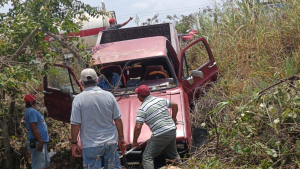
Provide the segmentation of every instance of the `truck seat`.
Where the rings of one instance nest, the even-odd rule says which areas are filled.
[[[146,69],[146,71],[144,75],[144,80],[152,80],[156,78],[154,78],[156,73],[157,76],[158,74],[160,78],[168,78],[168,72],[164,70],[162,65],[155,65],[151,66],[148,66]]]
[[[136,78],[140,77],[140,79],[143,79],[143,71],[141,65],[137,65],[132,67],[127,67],[126,66],[125,71],[124,73],[127,80],[127,81],[131,79],[132,78]]]
[[[110,65],[108,66],[102,67],[100,70],[101,74],[102,74],[106,71],[111,71],[118,74],[120,77],[121,72],[122,74],[122,69],[120,65]],[[122,85],[120,87],[122,88],[126,86],[126,81],[124,73],[121,79]]]

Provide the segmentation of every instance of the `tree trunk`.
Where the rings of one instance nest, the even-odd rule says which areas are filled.
[[[10,140],[9,135],[7,122],[6,118],[6,114],[3,110],[3,114],[1,118],[0,116],[1,123],[2,135],[2,139],[5,150],[5,159],[6,157],[5,163],[5,167],[6,169],[10,169],[13,168],[14,162],[14,158],[11,145],[10,144]],[[3,103],[5,99],[5,93],[3,90],[2,96],[2,100],[1,109],[4,110],[4,106]]]

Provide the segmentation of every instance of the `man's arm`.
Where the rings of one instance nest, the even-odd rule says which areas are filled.
[[[123,128],[123,124],[121,119],[117,119],[119,120],[115,120],[115,123],[117,128],[119,140],[122,139],[124,140]]]
[[[123,124],[121,118],[117,120],[115,120],[115,123],[117,128],[119,141],[118,145],[119,147],[122,151],[126,149],[126,143],[124,139],[123,128]]]
[[[35,122],[31,122],[30,125],[31,131],[32,129],[33,134],[39,143],[39,145],[37,149],[37,151],[41,152],[43,149],[43,142],[39,132],[37,128],[37,123]]]
[[[138,146],[138,145],[137,141],[141,131],[142,127],[143,124],[141,123],[136,123],[134,131],[134,132],[133,147]]]
[[[71,124],[71,137],[72,141],[71,139],[72,142],[77,142],[77,138],[79,133],[80,127],[79,125]]]
[[[122,27],[129,23],[133,18],[131,16],[128,21],[127,21],[122,24],[121,23],[121,27]]]
[[[77,143],[77,138],[79,133],[80,127],[79,125],[71,124],[71,137],[72,141],[71,139],[72,145],[72,155],[74,155],[74,157],[81,157],[82,153],[80,148]],[[75,143],[77,144],[72,144]]]
[[[171,102],[172,116],[173,121],[176,123],[177,122],[177,118],[176,118],[178,111],[178,107],[177,103]]]

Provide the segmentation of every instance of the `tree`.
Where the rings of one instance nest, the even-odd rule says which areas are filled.
[[[84,50],[84,46],[78,43],[78,38],[68,38],[74,33],[79,31],[83,21],[88,19],[86,13],[93,17],[98,17],[106,14],[105,12],[93,7],[78,0],[26,0],[28,1],[16,0],[11,1],[5,0],[0,1],[0,7],[10,2],[12,6],[8,13],[0,13],[0,87],[1,91],[0,106],[0,117],[2,133],[2,140],[5,150],[5,168],[19,168],[18,163],[15,159],[15,151],[10,144],[11,132],[10,121],[16,114],[16,104],[22,103],[22,97],[25,93],[29,93],[33,89],[32,85],[41,86],[41,77],[45,75],[47,71],[43,69],[43,65],[63,56],[59,51],[52,49],[53,45],[70,51],[75,57],[87,59],[88,55],[79,55],[80,51]],[[56,41],[48,42],[44,40],[46,36],[52,36]],[[30,60],[40,60],[40,64],[31,64]],[[59,30],[65,31],[64,35],[58,36]]]
[[[159,18],[159,12],[152,17],[147,18],[144,22],[141,23],[142,26],[150,25],[154,24],[165,23],[170,22],[174,24],[176,29],[177,29],[178,33],[186,33],[186,31],[191,29],[196,27],[195,26],[196,18],[196,14],[191,14],[187,16],[183,15],[180,16],[182,17],[179,17],[175,14],[171,15],[167,15],[165,19],[162,22]],[[140,20],[138,16],[139,15],[136,15],[136,19],[135,21],[138,27],[140,24]]]
[[[196,19],[194,14],[191,14],[187,16],[183,15],[181,15],[180,20],[176,22],[175,27],[179,34],[180,33],[186,33],[186,31],[191,29],[195,27],[195,25]]]
[[[142,24],[143,26],[155,24],[158,24],[159,22],[158,18],[159,14],[155,14],[152,18],[145,19],[147,20],[144,22],[142,22]]]

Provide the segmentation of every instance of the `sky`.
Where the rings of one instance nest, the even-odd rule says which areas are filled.
[[[136,15],[139,15],[140,22],[145,22],[147,18],[152,18],[155,14],[159,14],[158,18],[160,22],[166,21],[166,15],[172,15],[176,14],[177,16],[184,15],[188,15],[195,12],[199,12],[199,8],[204,8],[208,6],[212,6],[214,2],[211,0],[104,0],[105,6],[108,11],[114,10],[115,11],[118,23],[120,24],[128,20],[130,16],[134,19],[128,23],[125,27],[133,27],[138,25],[135,22]],[[99,6],[101,7],[101,0],[82,0],[85,4],[89,4],[96,7]],[[5,7],[0,8],[0,12],[4,12],[8,11],[9,7],[7,4]],[[221,2],[221,0],[217,0],[217,2]]]

